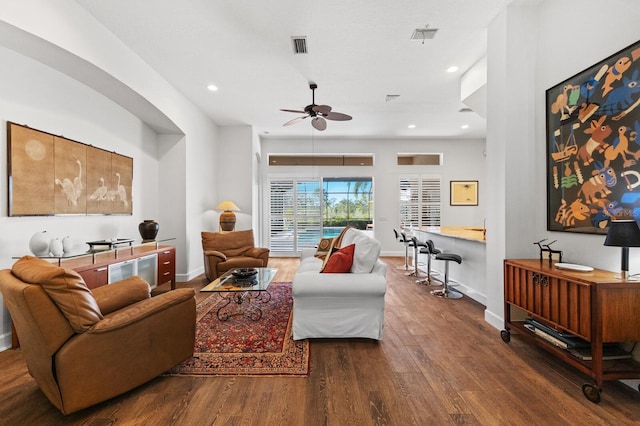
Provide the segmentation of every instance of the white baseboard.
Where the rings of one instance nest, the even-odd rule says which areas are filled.
[[[449,279],[449,286],[486,307],[487,303],[487,299],[486,295],[478,292],[471,287],[457,280]],[[439,276],[442,280],[444,276],[444,271],[440,271],[432,267],[432,276]],[[421,278],[426,276],[426,270],[420,269],[422,277]]]
[[[485,321],[494,327],[499,330],[503,330],[504,328],[504,318],[501,317],[490,311],[486,309],[485,309],[484,313],[484,317]]]
[[[11,348],[11,331],[8,331],[0,336],[0,352]]]
[[[193,279],[202,274],[204,274],[204,266],[198,268],[197,269],[186,274],[176,274],[176,281],[179,282],[187,282]]]

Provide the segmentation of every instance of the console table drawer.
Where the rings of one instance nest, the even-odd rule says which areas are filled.
[[[176,269],[175,260],[175,248],[168,248],[158,251],[158,285],[167,282],[171,282],[171,288],[175,290],[175,273]]]

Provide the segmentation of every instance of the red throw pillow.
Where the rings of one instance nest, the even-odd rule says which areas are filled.
[[[325,273],[343,273],[350,272],[353,262],[354,252],[355,248],[355,244],[351,244],[338,250],[331,255],[323,270],[320,272]]]

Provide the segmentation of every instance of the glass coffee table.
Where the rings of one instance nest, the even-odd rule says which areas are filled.
[[[278,269],[268,268],[250,268],[256,270],[255,274],[245,278],[236,277],[233,273],[235,270],[228,271],[200,290],[202,292],[216,292],[225,302],[217,309],[217,316],[220,321],[226,321],[231,317],[237,315],[244,315],[251,320],[256,321],[262,317],[262,310],[260,306],[268,303],[271,299],[271,295],[267,290]]]

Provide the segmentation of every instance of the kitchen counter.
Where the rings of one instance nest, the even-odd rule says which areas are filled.
[[[466,226],[443,226],[441,227],[427,227],[413,228],[411,230],[420,231],[445,237],[449,237],[484,243],[486,243],[486,238],[485,229],[481,227]]]
[[[462,264],[450,263],[450,280],[458,291],[486,306],[486,242],[484,228],[471,226],[443,226],[441,227],[424,227],[404,228],[407,232],[421,241],[432,240],[435,247],[445,253],[459,254],[462,258]],[[432,260],[432,270],[444,274],[444,262]],[[425,255],[419,255],[420,269],[424,271],[423,263],[426,263]]]

